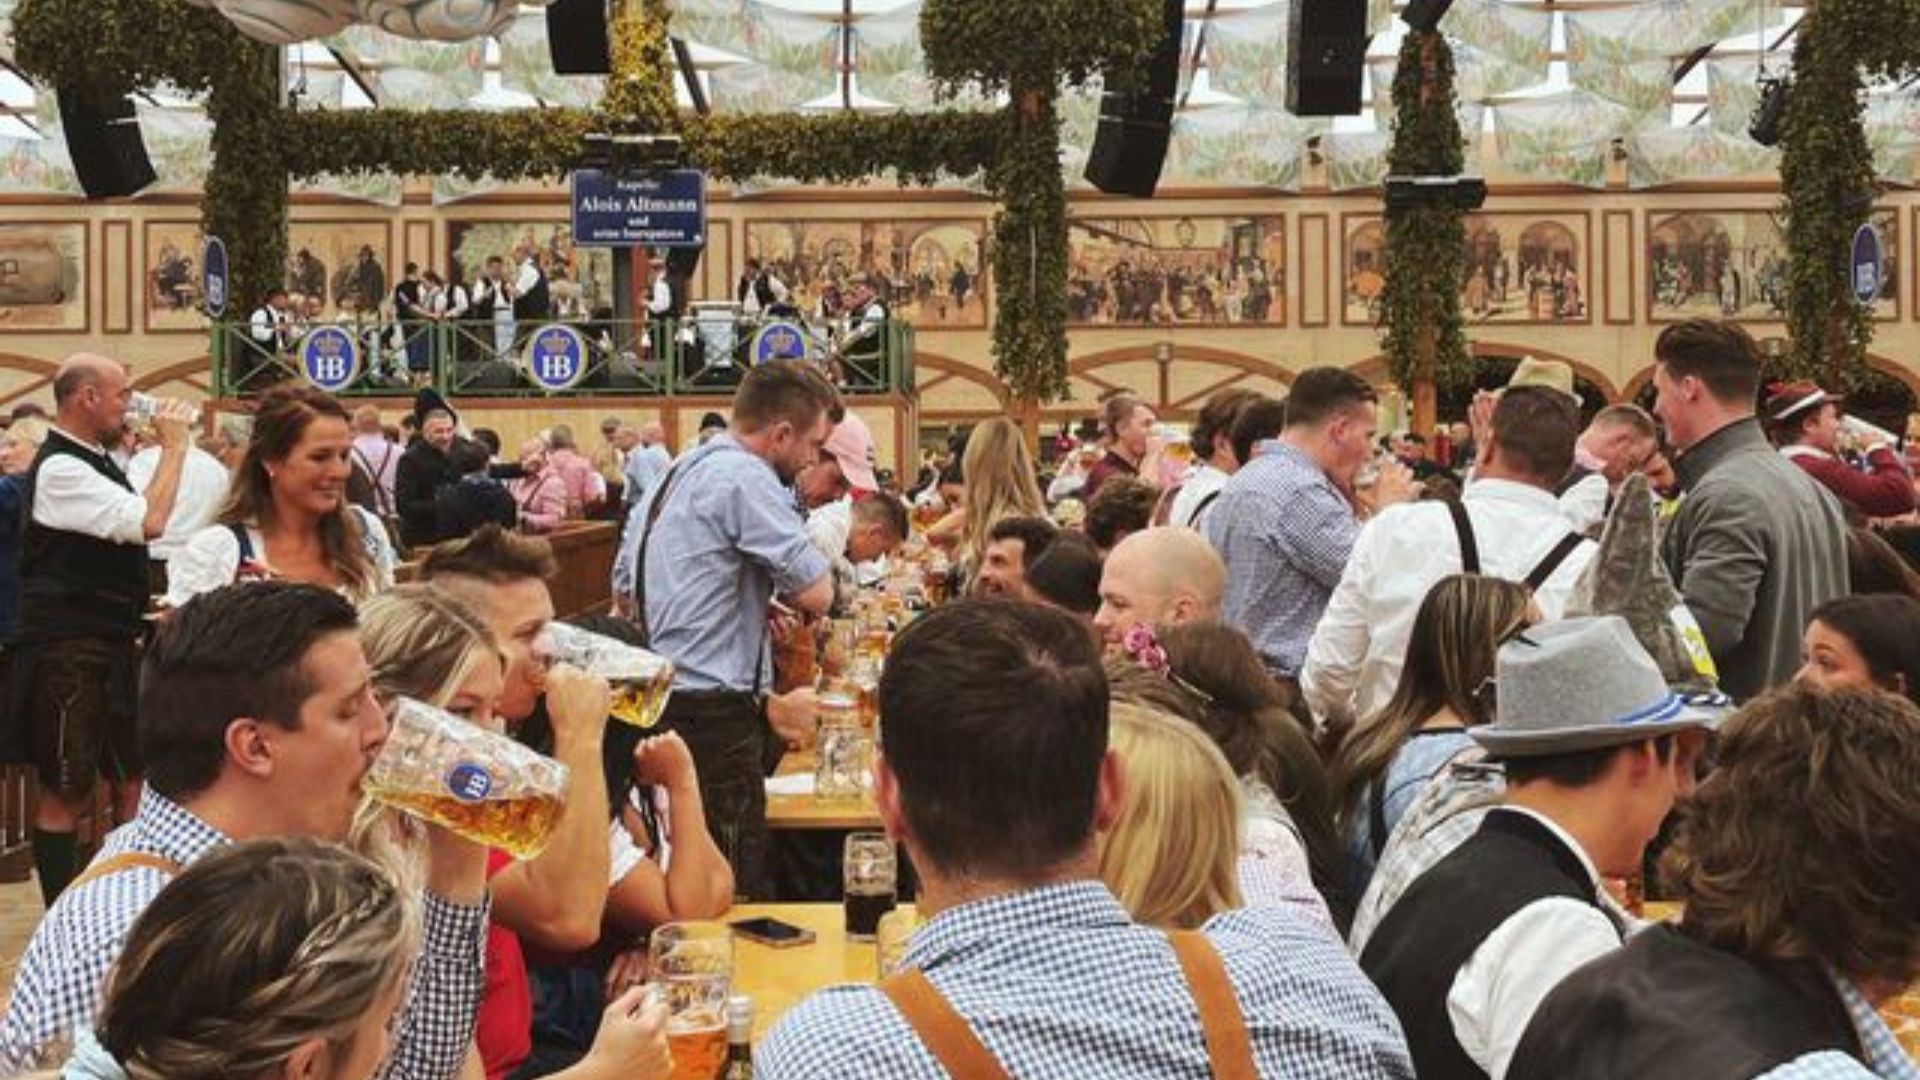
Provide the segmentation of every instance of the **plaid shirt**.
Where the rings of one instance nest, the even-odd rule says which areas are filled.
[[[1833,982],[1859,1035],[1865,1055],[1865,1063],[1839,1051],[1823,1051],[1806,1055],[1762,1075],[1759,1080],[1914,1080],[1920,1080],[1920,1068],[1904,1051],[1886,1023],[1850,980],[1835,976]]]
[[[1254,458],[1227,482],[1205,521],[1205,534],[1224,560],[1228,573],[1221,618],[1246,633],[1273,674],[1298,678],[1310,639],[1343,575],[1361,525],[1352,505],[1307,453],[1276,439],[1260,443]]]
[[[1136,924],[1100,882],[1082,881],[978,901],[939,914],[914,934],[903,963],[924,972],[1011,1075],[1024,1077],[1203,1078],[1211,1075],[1202,1027],[1173,951],[1160,931]],[[1283,909],[1242,909],[1212,918],[1204,929],[1222,957],[1242,1008],[1260,1075],[1319,1080],[1413,1077],[1412,1065],[1397,1020],[1379,994],[1326,932]],[[942,1077],[946,1073],[881,991],[871,986],[842,986],[823,991],[797,1006],[776,1025],[756,1055],[756,1075],[764,1080],[858,1076],[866,1080]]]
[[[1360,956],[1374,930],[1413,882],[1476,833],[1488,810],[1500,804],[1505,792],[1504,771],[1484,760],[1484,751],[1468,750],[1451,767],[1428,783],[1394,828],[1353,918],[1348,941],[1353,955]]]
[[[91,1025],[101,1002],[104,980],[138,918],[171,877],[148,867],[134,867],[89,881],[64,893],[39,925],[23,957],[0,1032],[0,1077],[49,1065],[42,1056],[64,1051],[77,1026]],[[468,1049],[484,981],[483,962],[487,907],[456,906],[427,895],[424,906],[424,945],[395,1041],[395,1051],[380,1075],[389,1080],[439,1080],[457,1075]],[[97,858],[104,859],[130,851],[145,852],[186,867],[230,839],[175,803],[147,788],[135,820],[109,835]]]

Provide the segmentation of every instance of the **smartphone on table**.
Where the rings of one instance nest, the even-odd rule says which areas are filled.
[[[737,936],[774,948],[795,947],[813,943],[816,937],[813,931],[773,918],[765,916],[734,921],[730,924]]]

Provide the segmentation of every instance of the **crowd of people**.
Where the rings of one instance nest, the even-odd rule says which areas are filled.
[[[1376,391],[1340,368],[1301,371],[1284,399],[1225,389],[1175,441],[1139,396],[1110,396],[1088,445],[1039,448],[1012,419],[980,422],[900,492],[828,377],[804,364],[761,364],[678,455],[662,430],[609,423],[592,458],[561,428],[523,446],[504,485],[497,450],[427,399],[405,448],[315,390],[263,396],[218,510],[174,548],[157,617],[147,561],[189,488],[185,410],[159,409],[150,477],[139,490],[113,458],[128,403],[125,371],[95,356],[62,367],[51,422],[19,420],[0,452],[19,511],[17,608],[6,648],[7,758],[33,764],[43,793],[34,850],[49,910],[22,960],[0,1028],[0,1076],[64,1066],[69,1077],[668,1077],[667,1021],[628,945],[650,928],[775,895],[765,777],[784,752],[811,741],[820,696],[775,663],[791,639],[899,581],[902,560],[943,579],[893,639],[879,683],[872,805],[911,863],[921,924],[888,979],[825,989],[784,1012],[755,1053],[761,1077],[1205,1076],[1798,1078],[1920,1076],[1882,1014],[1920,974],[1920,582],[1903,551],[1916,488],[1893,439],[1814,386],[1762,386],[1759,352],[1737,324],[1674,324],[1655,346],[1653,410],[1618,404],[1585,418],[1565,365],[1529,362],[1440,438],[1380,437]],[[545,851],[521,861],[370,801],[361,785],[400,698],[427,702],[568,765],[572,780]],[[608,683],[555,657],[548,523],[601,503],[623,520],[607,618],[593,624],[673,662],[673,692],[654,732],[611,722]],[[127,821],[83,869],[70,823],[105,778]],[[442,535],[441,505],[502,485],[515,511]],[[412,584],[394,586],[390,529],[432,543]]]

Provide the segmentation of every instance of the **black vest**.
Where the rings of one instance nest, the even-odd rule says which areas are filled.
[[[521,322],[544,320],[551,316],[551,302],[547,275],[535,264],[537,279],[533,287],[513,300],[513,308],[516,321]]]
[[[1446,1001],[1459,971],[1493,932],[1524,908],[1541,899],[1563,897],[1599,906],[1595,888],[1578,856],[1545,826],[1527,814],[1496,809],[1488,814],[1477,833],[1414,882],[1383,919],[1362,953],[1360,964],[1396,1012],[1405,1031],[1420,1080],[1487,1080],[1488,1074],[1469,1057],[1456,1038]]]
[[[1816,1050],[1836,1050],[1860,1057],[1857,1033],[1831,982],[1812,964],[1764,966],[1694,941],[1672,926],[1658,926],[1640,933],[1625,949],[1584,966],[1550,993],[1536,1012],[1510,1063],[1508,1080],[1747,1080]]]
[[[123,471],[108,456],[97,454],[56,431],[49,435],[36,457],[24,491],[18,615],[12,641],[23,644],[84,637],[132,640],[141,632],[149,597],[146,545],[118,543],[42,526],[33,518],[34,492],[41,469],[55,456],[76,459],[128,492],[133,490]]]

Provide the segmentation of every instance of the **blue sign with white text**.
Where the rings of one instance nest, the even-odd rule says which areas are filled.
[[[808,337],[802,328],[792,322],[776,321],[764,325],[752,338],[749,351],[750,363],[757,365],[771,361],[786,360],[805,360],[808,355]]]
[[[360,349],[352,334],[338,326],[318,326],[309,331],[301,341],[299,350],[303,375],[314,387],[330,393],[338,393],[350,387],[359,377],[361,361]]]
[[[1884,284],[1885,253],[1883,241],[1877,229],[1871,224],[1864,224],[1857,229],[1853,239],[1850,264],[1852,292],[1860,304],[1872,304],[1880,297]]]
[[[538,386],[551,392],[572,388],[586,373],[589,355],[585,338],[578,330],[563,324],[548,324],[537,329],[529,338],[524,358],[528,376]]]
[[[577,170],[571,174],[572,231],[574,244],[584,246],[669,248],[699,246],[705,243],[707,208],[704,174],[697,170],[675,170],[647,177],[621,176],[599,170]]]
[[[223,242],[216,236],[209,235],[205,239],[202,262],[202,293],[206,315],[217,319],[225,313],[228,303],[229,285],[227,252]]]

